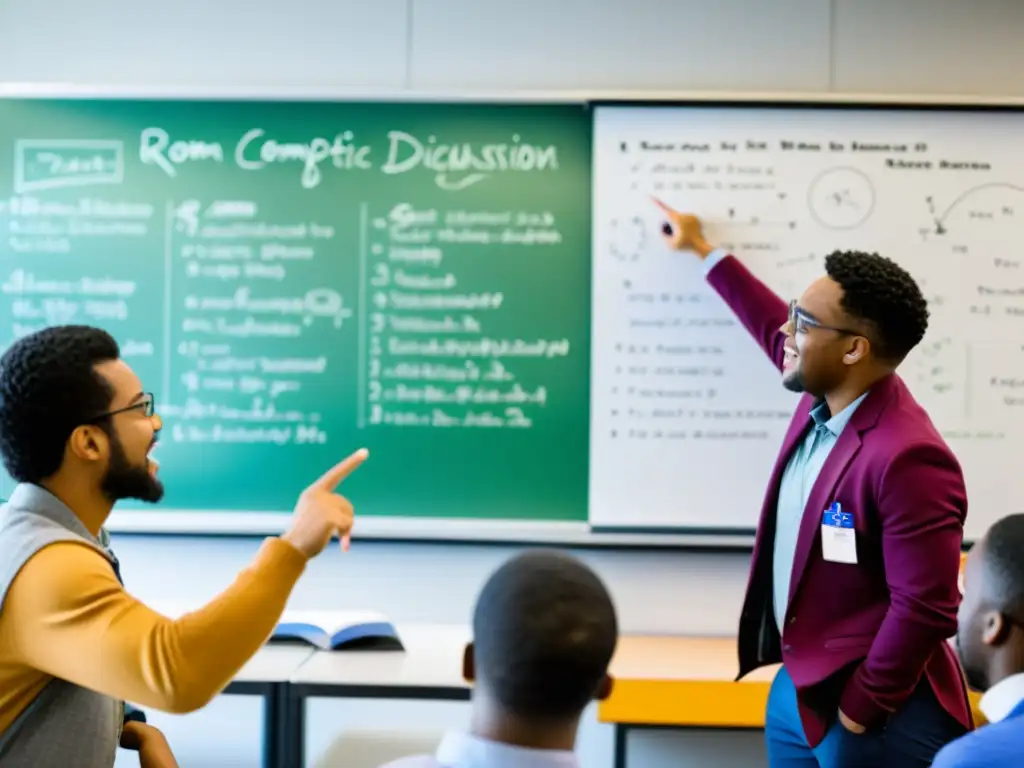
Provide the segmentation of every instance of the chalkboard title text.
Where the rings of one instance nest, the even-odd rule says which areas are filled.
[[[159,168],[170,177],[177,177],[181,167],[193,163],[224,163],[230,159],[241,170],[256,171],[281,164],[294,163],[301,166],[300,183],[303,188],[312,189],[323,183],[325,166],[344,171],[365,171],[373,169],[373,145],[357,143],[353,131],[344,131],[331,138],[315,137],[307,142],[279,141],[269,136],[264,129],[254,128],[244,133],[228,151],[222,143],[187,139],[175,139],[162,127],[147,127],[140,134],[139,157],[142,163]],[[549,145],[536,145],[524,142],[518,134],[513,134],[507,142],[482,142],[442,143],[432,134],[424,140],[404,131],[392,130],[387,133],[387,145],[383,163],[378,167],[381,174],[396,175],[423,169],[434,173],[436,186],[448,190],[464,189],[483,180],[495,172],[544,172],[558,169],[557,147]]]

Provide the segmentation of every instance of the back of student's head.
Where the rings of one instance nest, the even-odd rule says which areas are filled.
[[[555,550],[526,551],[505,562],[487,581],[478,598],[473,621],[473,646],[474,674],[479,687],[501,710],[527,721],[562,721],[578,717],[584,708],[608,686],[607,669],[617,642],[618,630],[615,608],[604,584],[593,571],[577,559]]]

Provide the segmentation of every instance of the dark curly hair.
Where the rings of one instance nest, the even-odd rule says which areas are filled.
[[[843,289],[842,307],[845,312],[868,323],[875,332],[875,353],[880,358],[897,364],[923,339],[927,329],[929,314],[926,301],[919,287],[909,273],[893,261],[876,253],[853,251],[836,251],[825,257],[826,274]]]
[[[112,387],[94,370],[97,364],[118,359],[121,350],[113,337],[101,329],[78,324],[49,327],[21,338],[14,343],[0,359],[0,455],[7,471],[15,481],[37,484],[56,473],[61,467],[67,440],[76,428],[108,410],[113,396]]]
[[[567,554],[552,550],[528,550],[506,561],[487,581],[478,598],[473,619],[473,642],[477,677],[505,711],[532,722],[554,721],[577,717],[597,693],[609,665],[619,635],[615,609],[605,585],[587,565]]]

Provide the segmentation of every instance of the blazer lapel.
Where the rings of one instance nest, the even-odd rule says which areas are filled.
[[[803,438],[811,421],[810,414],[815,402],[813,397],[805,395],[799,401],[789,428],[784,437],[773,474],[773,481],[777,485],[797,445]]]
[[[830,453],[813,487],[804,510],[795,554],[790,588],[789,603],[793,602],[819,534],[824,511],[832,503],[837,485],[862,446],[862,434],[875,426],[888,404],[900,392],[901,380],[893,373],[877,382],[855,412]]]
[[[859,451],[862,443],[860,435],[851,422],[841,434],[823,466],[810,494],[802,516],[796,549],[790,586],[789,605],[792,603],[812,550],[818,536],[824,511],[831,503],[836,487],[848,466]]]
[[[775,517],[782,476],[789,461],[798,444],[804,437],[811,422],[810,412],[814,404],[814,399],[810,396],[805,395],[800,399],[794,412],[794,416],[785,435],[769,480],[769,493],[766,494],[762,511],[761,522],[757,529],[755,548],[765,532],[765,524],[771,521],[771,530],[774,531]]]

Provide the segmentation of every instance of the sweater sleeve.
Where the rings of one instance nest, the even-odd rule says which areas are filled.
[[[0,629],[13,659],[47,674],[120,699],[169,712],[184,713],[203,707],[229,683],[241,667],[257,652],[271,634],[306,563],[305,557],[287,542],[275,537],[265,540],[254,560],[236,579],[233,584],[202,608],[171,620],[126,593],[104,556],[85,545],[66,542],[52,544],[36,553],[24,566],[10,586],[0,619]]]

